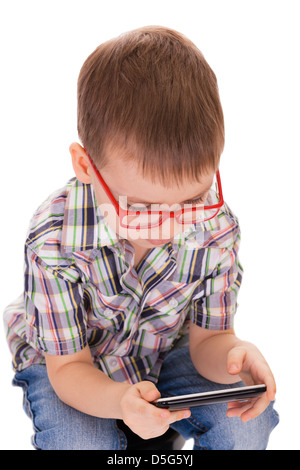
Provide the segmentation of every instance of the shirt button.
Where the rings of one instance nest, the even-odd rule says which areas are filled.
[[[112,359],[110,359],[109,363],[111,367],[115,367],[117,364],[118,363],[116,359],[114,358]]]
[[[178,305],[178,301],[174,298],[172,298],[169,303],[169,304],[172,308],[176,308]]]

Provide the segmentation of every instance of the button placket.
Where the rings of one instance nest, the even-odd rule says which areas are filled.
[[[117,366],[118,362],[116,358],[112,357],[110,358],[109,358],[108,362],[110,366],[110,367],[115,368]]]
[[[104,314],[108,316],[112,314],[113,311],[109,308],[107,308],[104,310]]]
[[[178,301],[174,298],[172,298],[169,302],[170,307],[174,308],[175,309],[178,305]]]

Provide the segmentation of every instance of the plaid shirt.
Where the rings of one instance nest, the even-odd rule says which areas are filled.
[[[233,319],[237,306],[237,294],[241,283],[242,271],[237,255],[240,238],[238,221],[225,204],[217,217],[206,223],[194,225],[164,246],[153,248],[138,265],[134,268],[134,249],[127,240],[118,238],[106,223],[96,202],[92,186],[84,184],[73,178],[60,190],[51,195],[36,211],[31,221],[25,245],[25,292],[5,309],[4,318],[9,346],[12,353],[14,370],[20,370],[37,363],[45,363],[44,354],[61,355],[75,353],[89,344],[95,365],[114,380],[132,383],[143,380],[157,381],[164,356],[191,321],[203,328],[222,330],[233,327]]]

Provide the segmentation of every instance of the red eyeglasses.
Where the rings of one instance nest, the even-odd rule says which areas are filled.
[[[125,228],[138,230],[143,229],[148,229],[160,226],[163,222],[169,218],[175,218],[178,224],[187,224],[189,225],[210,220],[216,216],[224,203],[219,169],[216,173],[216,190],[213,194],[209,193],[205,203],[197,204],[182,204],[176,204],[169,208],[174,210],[164,210],[167,205],[163,204],[151,204],[151,210],[144,204],[134,204],[130,206],[127,205],[127,196],[122,196],[119,198],[123,207],[117,202],[88,153],[86,153],[100,183],[115,209],[120,220],[120,225]],[[205,205],[208,202],[213,202],[213,204]]]

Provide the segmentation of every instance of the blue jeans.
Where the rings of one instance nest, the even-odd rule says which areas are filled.
[[[24,388],[24,408],[28,416],[32,419],[35,433],[32,441],[35,448],[43,450],[122,450],[126,449],[127,441],[124,432],[118,428],[116,420],[97,418],[80,412],[61,402],[55,393],[48,379],[45,365],[33,365],[23,371],[16,373],[13,383]],[[278,423],[278,414],[274,411],[272,403],[258,418],[243,424],[239,418],[230,418],[226,416],[227,404],[222,404],[203,406],[191,409],[192,413],[190,418],[174,423],[171,427],[175,429],[187,439],[194,438],[194,450],[247,450],[262,450],[266,449],[270,433]],[[245,385],[242,383],[226,386],[211,382],[200,376],[194,367],[190,358],[188,346],[184,338],[169,352],[164,362],[157,387],[164,396],[193,393]]]

